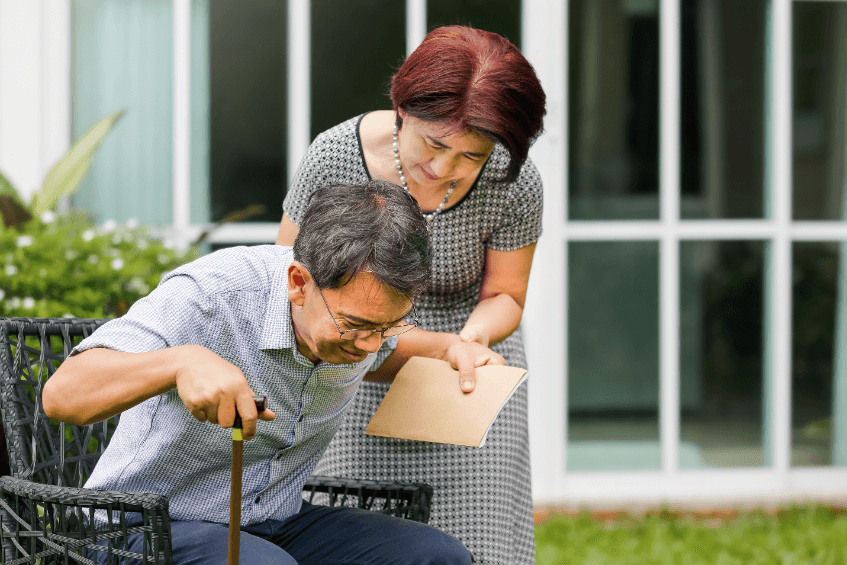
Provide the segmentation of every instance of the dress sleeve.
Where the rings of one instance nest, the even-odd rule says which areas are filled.
[[[325,184],[327,180],[324,170],[324,163],[326,159],[327,146],[326,133],[318,136],[309,147],[305,156],[301,161],[290,185],[283,203],[283,210],[295,224],[299,226],[305,213],[310,198],[313,192]]]
[[[536,242],[542,233],[543,187],[540,176],[534,164],[528,159],[522,168],[518,179],[511,185],[507,189],[505,212],[502,223],[491,236],[486,244],[488,248],[499,251],[513,251],[529,245]]]

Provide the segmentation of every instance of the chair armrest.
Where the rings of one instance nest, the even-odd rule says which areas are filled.
[[[3,475],[0,479],[0,545],[2,549],[2,562],[7,564],[30,563],[38,559],[48,563],[60,556],[74,555],[74,561],[89,562],[93,551],[107,555],[113,560],[120,556],[146,563],[172,564],[168,500],[166,496],[154,494],[132,493],[47,485]],[[129,551],[128,539],[134,534],[144,534],[143,553]],[[108,522],[95,528],[92,519],[95,510],[105,510]],[[127,520],[129,513],[134,513],[139,519]]]
[[[304,499],[311,503],[332,506],[344,506],[355,507],[392,515],[423,523],[428,523],[433,493],[433,487],[424,483],[389,481],[380,481],[334,477],[316,475],[309,478],[303,488]]]
[[[162,495],[143,493],[133,493],[48,485],[3,475],[0,479],[0,492],[18,495],[35,501],[72,506],[104,508],[110,505],[115,506],[123,505],[126,511],[140,512],[144,510],[168,510],[168,498]]]

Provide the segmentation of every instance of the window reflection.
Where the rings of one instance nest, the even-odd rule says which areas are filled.
[[[764,173],[766,2],[760,0],[740,2],[733,0],[681,0],[681,202],[680,217],[687,219],[764,218]]]
[[[569,213],[571,219],[597,220],[602,219],[658,219],[659,65],[659,1],[624,2],[619,0],[574,0],[569,3]]]
[[[847,188],[847,80],[847,4],[836,2],[794,2],[793,7],[793,82],[794,94],[793,135],[793,207],[795,220],[845,220],[844,193]]]
[[[760,241],[687,241],[681,243],[680,305],[681,444],[696,448],[697,458],[680,457],[681,468],[755,466],[764,465],[762,416],[763,410],[763,293],[764,243]]]
[[[658,435],[658,369],[659,365],[658,322],[658,242],[570,242],[568,249],[568,400],[569,411],[568,438],[568,470],[655,469],[660,467],[660,449]]]

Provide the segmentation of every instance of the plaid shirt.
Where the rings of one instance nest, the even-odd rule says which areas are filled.
[[[270,519],[281,520],[299,511],[302,501],[301,490],[338,426],[366,371],[378,365],[396,348],[396,337],[387,339],[380,350],[357,364],[337,365],[321,362],[315,365],[297,351],[287,292],[287,270],[293,259],[292,248],[269,245],[226,249],[207,255],[168,274],[151,294],[135,304],[125,316],[104,325],[74,349],[74,354],[96,346],[127,352],[142,352],[188,344],[202,345],[241,369],[254,393],[266,396],[276,417],[272,422],[259,421],[256,437],[244,445],[242,526]],[[174,389],[124,411],[115,434],[86,484],[87,488],[156,493],[169,496],[171,519],[228,523],[231,457],[231,431],[193,418]]]

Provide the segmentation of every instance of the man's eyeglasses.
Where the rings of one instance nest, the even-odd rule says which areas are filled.
[[[320,295],[324,302],[328,312],[336,327],[342,340],[352,340],[365,339],[376,333],[381,333],[383,338],[394,336],[401,334],[417,326],[418,322],[417,314],[413,303],[412,310],[414,322],[409,324],[402,324],[380,329],[352,329],[342,330],[332,311],[329,307],[320,287],[315,283]]]

